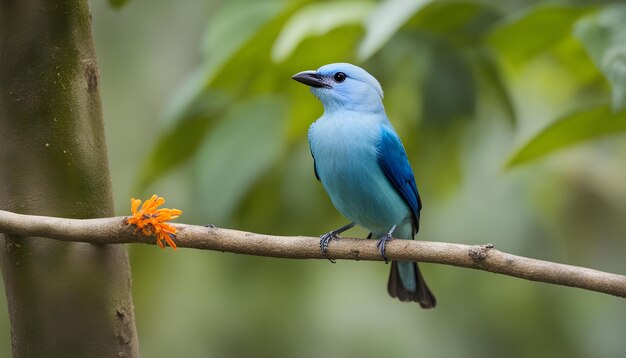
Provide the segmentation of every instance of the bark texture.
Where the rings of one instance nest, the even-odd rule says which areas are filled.
[[[442,264],[475,269],[541,282],[580,288],[626,298],[626,276],[580,267],[529,258],[510,254],[496,250],[492,245],[469,245],[411,240],[390,240],[386,246],[386,255],[390,260],[413,261]],[[179,247],[219,251],[270,257],[300,259],[341,259],[378,261],[382,259],[376,244],[377,240],[369,240],[342,238],[333,239],[330,244],[327,257],[320,255],[319,238],[296,236],[289,237],[268,235],[220,228],[180,224],[174,224],[178,232],[174,242]],[[156,238],[142,235],[134,235],[132,225],[126,225],[123,217],[106,218],[82,220],[48,217],[22,215],[0,210],[0,231],[21,235],[35,235],[65,241],[81,241],[93,243],[144,243],[155,244]]]
[[[111,189],[98,85],[98,70],[92,41],[90,12],[87,0],[0,0],[0,208],[20,213],[85,218],[111,216],[113,212]],[[138,357],[138,351],[131,292],[131,279],[127,253],[124,246],[61,242],[0,234],[0,264],[7,296],[11,325],[13,357]]]

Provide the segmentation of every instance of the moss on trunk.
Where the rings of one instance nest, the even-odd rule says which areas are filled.
[[[81,218],[113,216],[111,189],[98,85],[98,70],[92,41],[90,11],[86,0],[0,0],[0,202],[1,209],[22,213]],[[131,279],[127,253],[123,246],[65,243],[42,239],[0,235],[0,262],[8,301],[12,332],[13,356],[18,357],[90,357],[137,356],[138,352],[131,293]]]

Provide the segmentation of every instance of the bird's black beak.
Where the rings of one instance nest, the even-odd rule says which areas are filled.
[[[317,88],[331,88],[331,86],[326,83],[322,77],[318,75],[315,71],[304,71],[296,74],[291,78],[295,80],[306,85]]]

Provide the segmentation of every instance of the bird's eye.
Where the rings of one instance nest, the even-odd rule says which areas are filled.
[[[343,82],[346,78],[346,77],[345,73],[341,72],[336,72],[334,76],[334,80],[339,83]]]

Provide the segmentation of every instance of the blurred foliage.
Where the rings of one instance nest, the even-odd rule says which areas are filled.
[[[621,4],[614,6],[608,7],[597,14],[586,18],[579,23],[576,28],[576,33],[583,43],[595,63],[600,69],[612,85],[612,108],[616,111],[626,108],[626,5]]]
[[[504,60],[514,65],[522,65],[534,57],[547,51],[571,34],[572,27],[579,18],[586,13],[593,10],[593,8],[581,7],[573,7],[558,5],[541,5],[512,15],[503,19],[491,32],[489,36],[489,43],[496,48]]]
[[[402,81],[419,84],[412,92],[422,95],[417,99],[399,97],[403,101],[417,102],[413,108],[406,108],[403,118],[412,119],[427,130],[415,132],[450,138],[456,144],[459,123],[475,117],[476,100],[480,93],[476,83],[479,79],[490,84],[500,105],[513,120],[516,116],[515,107],[525,104],[512,101],[503,68],[518,68],[541,55],[549,56],[559,44],[571,39],[573,26],[585,15],[596,16],[597,6],[540,5],[508,14],[502,9],[486,3],[460,2],[398,1],[389,0],[377,4],[366,1],[334,1],[310,3],[306,1],[230,2],[219,9],[209,20],[203,43],[204,61],[178,93],[166,120],[170,125],[144,167],[138,183],[141,189],[195,155],[213,122],[222,121],[232,110],[218,110],[204,103],[219,102],[223,109],[247,98],[271,93],[285,98],[293,107],[284,113],[288,129],[274,140],[285,143],[281,146],[285,152],[304,137],[301,133],[315,113],[308,110],[311,99],[305,91],[294,91],[291,86],[284,86],[284,79],[301,69],[337,61],[356,62],[375,69],[381,82],[386,83],[394,70],[403,72]],[[585,18],[578,27],[578,34],[613,86],[613,108],[619,110],[624,86],[621,52],[621,7],[612,6],[597,20]],[[571,127],[555,126],[543,129],[564,138],[559,145],[535,146],[533,140],[513,154],[510,165],[537,158],[573,143],[620,131],[622,127],[609,125],[587,136],[564,139],[572,134]],[[450,193],[460,182],[460,170],[454,170],[450,181],[440,181],[436,191],[443,194]],[[458,150],[437,150],[435,162],[458,163]],[[247,187],[238,188],[248,193],[258,181],[250,180]],[[533,146],[533,156],[525,156],[525,147]],[[198,102],[209,109],[197,112]],[[184,137],[185,146],[172,146]],[[435,177],[444,174],[429,166]],[[420,138],[417,142],[432,146],[428,140]],[[251,132],[246,142],[254,141],[255,133]],[[603,35],[606,40],[602,46],[597,39]],[[212,167],[213,171],[222,172],[226,168]],[[581,52],[570,52],[572,58]],[[579,122],[573,121],[570,126],[577,126]]]
[[[129,0],[109,0],[109,4],[114,8],[118,8],[117,9],[121,8],[127,4]]]
[[[363,66],[380,81],[385,91],[385,107],[408,152],[424,204],[421,239],[468,243],[493,242],[498,248],[522,255],[625,273],[626,231],[626,146],[624,142],[624,6],[607,1],[400,1],[193,1],[171,4],[133,0],[119,12],[94,3],[95,34],[102,75],[102,90],[118,214],[126,214],[128,197],[157,192],[184,211],[183,221],[288,235],[318,235],[345,224],[315,179],[306,137],[308,126],[322,114],[321,104],[301,85],[289,79],[294,73],[334,62],[350,62]],[[434,265],[421,265],[441,305],[431,313],[388,299],[385,286],[388,267],[368,263],[278,260],[182,250],[172,255],[147,247],[132,247],[134,287],[142,354],[149,356],[337,356],[526,356],[613,357],[626,355],[626,308],[622,301],[608,296]],[[350,236],[365,236],[365,231],[354,230]],[[165,311],[161,301],[173,303]]]
[[[510,166],[534,159],[538,157],[542,156],[546,153],[593,138],[605,135],[626,131],[626,110],[613,114],[607,105],[595,106],[589,109],[581,110],[557,120],[535,137],[515,154],[508,164]]]

